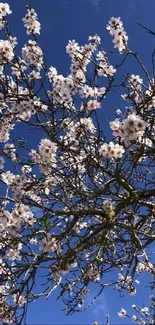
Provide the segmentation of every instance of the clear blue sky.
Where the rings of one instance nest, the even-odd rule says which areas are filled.
[[[40,38],[40,43],[46,54],[48,64],[56,67],[60,73],[65,74],[69,72],[69,60],[65,50],[68,40],[74,39],[82,45],[86,43],[89,36],[95,33],[99,34],[102,38],[102,43],[104,48],[107,52],[112,50],[112,39],[105,27],[107,22],[111,16],[120,16],[123,20],[125,29],[129,36],[129,40],[130,48],[139,52],[141,57],[145,62],[148,69],[150,70],[151,52],[155,44],[155,38],[148,34],[137,25],[137,21],[151,28],[155,31],[155,23],[154,19],[155,7],[155,0],[65,0],[29,0],[28,4],[26,0],[18,1],[8,0],[13,13],[9,20],[11,24],[11,29],[14,35],[18,37],[20,47],[27,42],[27,37],[23,26],[21,20],[25,13],[25,5],[29,4],[37,11],[39,19],[42,25],[42,32]],[[121,307],[127,308],[127,306],[132,304],[136,301],[134,297],[122,298],[119,299],[117,294],[110,288],[100,297],[93,307],[90,308],[87,312],[75,314],[67,318],[61,310],[63,307],[61,301],[56,301],[56,295],[55,293],[46,301],[42,299],[30,306],[27,322],[29,324],[91,324],[96,319],[104,323],[106,313],[110,314],[111,324],[129,324],[128,320],[124,318],[118,318],[117,313]],[[119,106],[118,96],[114,95],[104,106],[100,114],[101,118],[110,120],[112,112],[112,106]],[[138,302],[142,304],[146,302],[146,292],[141,284],[140,288]],[[139,72],[134,63],[127,67],[129,71],[136,74]],[[111,63],[116,62],[116,58],[113,58]],[[96,289],[92,288],[92,295]]]

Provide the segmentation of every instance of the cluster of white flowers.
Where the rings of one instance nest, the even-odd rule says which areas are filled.
[[[18,86],[20,85],[16,83],[18,82],[15,82],[11,76],[7,76],[8,92],[8,94],[11,100],[11,104],[13,104],[13,102],[17,102],[17,96],[20,96],[20,94],[22,99],[22,96],[29,96],[30,94],[29,95],[29,90],[26,88],[22,86]],[[5,76],[2,76],[2,80],[3,80],[5,84],[6,80]]]
[[[111,122],[110,121],[110,126],[113,131],[113,135],[117,137],[117,136],[121,137],[121,138],[126,144],[130,144],[130,141],[135,141],[143,135],[148,124],[148,123],[143,120],[140,116],[133,112],[134,113],[129,114],[127,118],[121,122],[118,118]]]
[[[16,236],[18,231],[20,227],[21,222],[20,218],[16,217],[14,218],[13,214],[8,211],[4,210],[0,212],[0,217],[1,225],[0,229],[2,234],[3,234],[3,232],[7,233],[12,236]]]
[[[7,3],[0,3],[0,31],[4,26],[5,22],[5,18],[7,14],[11,14],[12,12],[10,9],[9,4]]]
[[[69,154],[65,153],[59,157],[63,165],[64,166],[70,170],[74,171],[77,170],[78,170],[81,175],[86,171],[85,161],[86,159],[86,155],[85,150],[80,150],[77,156],[76,154],[74,158],[73,159],[72,155],[67,155]],[[75,144],[77,145],[78,141],[78,140],[73,139],[71,144],[69,138],[67,138],[66,140],[65,138],[65,143],[70,145],[70,149],[74,150],[76,149]],[[70,196],[73,196],[71,195],[73,194],[69,193]],[[83,187],[84,189],[84,184]]]
[[[45,160],[47,159],[51,160],[55,154],[57,150],[57,148],[56,144],[52,142],[48,139],[42,139],[39,146],[39,152],[43,159],[45,156]]]
[[[123,154],[125,151],[123,147],[124,146],[118,145],[120,144],[115,144],[112,142],[108,143],[104,143],[100,148],[100,150],[99,150],[101,155],[106,158],[121,158]]]
[[[133,314],[135,315],[130,316],[124,308],[120,308],[122,309],[118,312],[118,316],[121,317],[127,317],[127,318],[132,320],[133,321],[137,323],[135,324],[146,325],[151,324],[153,325],[154,323],[154,316],[152,319],[151,314],[151,312],[154,308],[154,302],[153,302],[153,306],[151,307],[150,308],[145,306],[146,307],[140,308],[138,307],[134,304],[131,306],[137,314],[138,315]],[[154,301],[154,298],[154,297],[152,297],[153,299],[151,300]],[[151,295],[150,297],[151,299]]]
[[[88,45],[86,49],[86,47],[80,47],[78,43],[73,40],[71,42],[70,40],[66,48],[66,52],[70,55],[72,61],[71,68],[71,72],[74,82],[78,85],[85,82],[86,80],[85,76],[86,68],[89,62],[89,60],[92,54],[91,49],[91,45],[88,49]]]
[[[20,204],[16,204],[12,212],[10,212],[6,210],[1,210],[0,213],[0,221],[1,227],[0,225],[0,230],[2,233],[6,232],[12,236],[16,236],[22,222],[26,227],[28,226],[32,226],[35,221],[35,218],[30,208],[27,206],[21,203]],[[11,250],[10,252],[11,256],[13,256],[13,252]],[[19,246],[18,249],[18,251],[23,247]],[[16,257],[19,254],[15,254]]]
[[[105,87],[101,87],[101,88],[94,87],[94,88],[87,85],[84,85],[79,91],[81,98],[87,98],[94,97],[94,99],[89,99],[86,103],[81,105],[81,110],[85,109],[86,110],[95,110],[99,108],[101,108],[101,104],[98,100],[97,102],[97,97],[103,97],[105,93],[106,89]]]
[[[101,103],[99,102],[95,99],[93,101],[92,99],[88,101],[87,102],[86,104],[82,104],[80,110],[84,110],[88,111],[91,110],[95,110],[99,108],[101,108]]]
[[[87,85],[84,85],[79,91],[79,93],[81,97],[81,98],[96,97],[94,98],[101,97],[105,94],[106,88],[104,87],[99,88],[95,87],[91,87]]]
[[[24,222],[24,224],[28,226],[28,225],[32,226],[34,224],[35,220],[35,219],[34,215],[29,207],[29,206],[26,205],[22,203],[18,203],[20,204],[15,205],[14,209],[12,213],[13,217],[16,218],[17,218]]]
[[[97,55],[96,59],[98,62],[97,72],[99,76],[105,76],[105,77],[109,76],[113,77],[112,76],[115,74],[116,70],[112,65],[109,65],[109,62],[105,51],[99,51],[99,53],[97,53]]]
[[[25,192],[27,185],[29,186],[30,182],[30,179],[23,174],[24,175],[15,175],[9,171],[8,171],[1,174],[1,178],[4,183],[8,185],[8,187],[12,190],[14,198],[17,201],[15,202],[19,202],[23,196]]]
[[[16,120],[17,119],[25,121],[28,121],[31,117],[36,111],[34,105],[34,101],[32,100],[22,100],[24,101],[20,101],[20,103],[14,103],[11,110],[12,114],[14,114]]]
[[[75,87],[79,87],[83,89],[84,83],[86,82],[86,78],[85,74],[86,72],[87,66],[90,62],[90,58],[97,48],[97,47],[100,43],[100,38],[96,35],[92,36],[94,37],[89,36],[89,41],[90,43],[80,47],[78,43],[74,40],[69,42],[66,48],[66,52],[70,55],[72,63],[71,64],[71,75],[75,85]],[[97,105],[95,102],[95,106],[97,109]],[[91,102],[91,105],[88,105],[89,108],[92,104]]]
[[[56,154],[57,148],[56,144],[48,139],[42,139],[39,146],[39,153],[35,152],[37,151],[32,149],[30,154],[35,162],[35,163],[39,164],[40,168],[41,171],[46,175],[50,173],[53,166],[54,167],[55,167],[56,159]]]
[[[14,128],[14,124],[12,124],[12,117],[6,116],[0,120],[0,142],[7,142],[9,140],[10,134],[10,130]]]
[[[57,71],[55,67],[51,66],[49,69],[48,73],[47,74],[50,82],[52,82],[53,78],[57,76]]]
[[[51,78],[49,79],[53,81],[53,90],[51,93],[51,94],[54,99],[56,103],[62,104],[68,106],[69,103],[72,103],[73,99],[72,100],[72,95],[76,93],[77,89],[71,76],[66,77],[66,78],[61,75],[55,75]],[[52,72],[49,72],[50,76],[52,76]]]
[[[22,243],[19,243],[17,247],[17,249],[10,248],[8,252],[6,253],[6,257],[10,260],[21,260],[22,256],[21,256],[20,252],[23,246]]]
[[[43,52],[41,48],[37,45],[36,41],[29,40],[27,45],[26,43],[22,49],[22,57],[24,60],[26,65],[31,66],[35,66],[39,71],[43,66]]]
[[[114,48],[118,48],[118,49],[121,53],[122,51],[127,49],[127,46],[128,36],[127,36],[123,26],[123,22],[121,21],[120,17],[117,18],[111,17],[109,21],[108,20],[107,30],[109,30],[110,34],[114,37],[113,41],[114,45]]]
[[[1,176],[2,181],[9,186],[11,185],[14,179],[15,175],[9,171],[2,173]]]
[[[14,64],[12,67],[11,65],[12,75],[16,75],[14,76],[18,77],[18,79],[22,79],[24,75],[24,72],[26,69],[27,68],[22,60],[19,60],[19,62]]]
[[[126,289],[128,292],[128,294],[133,295],[137,294],[136,293],[136,289],[133,283],[133,280],[131,276],[126,276],[120,273],[118,275],[119,278],[118,281],[116,285],[117,288],[123,290],[121,289]],[[138,284],[139,284],[139,281],[134,281]]]
[[[30,81],[35,80],[39,79],[37,80],[41,79],[40,71],[36,71],[34,70],[32,71],[31,71],[29,75],[28,76],[28,77]]]
[[[40,244],[40,250],[44,251],[45,252],[56,252],[58,254],[62,253],[61,252],[61,245],[59,241],[57,240],[53,234],[47,233],[46,237],[42,239],[41,243]]]
[[[48,77],[53,86],[53,90],[50,94],[55,101],[57,103],[65,105],[72,104],[73,100],[72,96],[78,92],[82,98],[90,98],[85,104],[83,102],[81,105],[81,110],[85,109],[88,110],[95,110],[101,107],[101,103],[97,99],[97,97],[103,97],[106,91],[105,87],[98,88],[96,87],[91,87],[85,84],[86,80],[85,74],[86,72],[87,66],[90,62],[91,57],[94,52],[97,48],[97,45],[100,44],[100,38],[96,35],[89,38],[90,43],[80,47],[78,43],[74,40],[69,42],[66,48],[67,53],[70,55],[72,63],[71,64],[71,74],[66,78],[61,75],[57,75],[57,70],[51,66],[48,73]],[[97,70],[99,76],[112,76],[116,71],[113,66],[109,65],[108,60],[102,51],[97,54],[97,59],[99,62]]]
[[[31,116],[37,112],[35,111],[42,110],[40,111],[45,111],[47,108],[47,106],[43,104],[39,101],[39,99],[34,97],[33,99],[28,98],[27,100],[23,100],[18,103],[15,103],[12,105],[11,112],[15,117],[15,119],[19,119],[19,121],[21,120],[26,121],[30,120]]]
[[[134,102],[135,106],[136,104],[140,106],[141,107],[141,111],[142,113],[145,112],[148,106],[149,103],[151,108],[151,104],[155,103],[155,96],[153,96],[152,90],[152,86],[148,88],[145,92],[144,88],[145,89],[143,84],[143,80],[139,75],[135,75],[133,74],[129,76],[128,75],[127,79],[129,83],[128,89],[128,93],[122,94],[121,97],[129,102],[132,100]],[[144,104],[146,97],[150,97],[150,101],[148,101],[148,103]]]
[[[7,40],[0,40],[0,65],[2,65],[7,63],[11,61],[14,57],[13,45]]]
[[[155,103],[154,88],[155,84],[154,79],[150,79],[149,86],[148,85],[146,92],[145,90],[145,95],[148,99],[148,109],[149,108],[155,107]],[[147,107],[147,105],[145,106],[144,104],[144,108]],[[140,94],[141,96],[141,93]]]
[[[36,34],[40,34],[40,30],[41,26],[40,22],[38,20],[37,14],[34,9],[29,6],[27,6],[27,13],[23,19],[22,20],[24,23],[24,25],[27,29],[27,34],[30,35],[31,33]]]

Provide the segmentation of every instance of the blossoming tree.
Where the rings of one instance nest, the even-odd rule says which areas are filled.
[[[66,306],[66,313],[68,314],[87,308],[84,297],[89,293],[91,283],[96,283],[99,295],[107,286],[115,286],[118,291],[134,295],[140,274],[147,271],[149,277],[148,284],[153,290],[155,273],[151,251],[154,239],[155,219],[155,128],[154,124],[155,100],[155,79],[148,72],[136,53],[129,49],[127,36],[120,18],[110,18],[107,28],[112,36],[114,45],[121,57],[121,63],[115,67],[110,64],[106,53],[102,48],[100,36],[96,35],[89,37],[88,44],[81,46],[74,40],[68,43],[66,50],[71,59],[70,75],[61,76],[53,66],[47,68],[44,52],[38,44],[37,36],[40,32],[40,24],[35,11],[29,5],[23,21],[26,31],[31,38],[22,48],[21,57],[17,53],[17,40],[11,33],[6,16],[12,13],[8,4],[0,2],[0,28],[4,39],[0,40],[0,180],[1,187],[0,207],[0,323],[24,324],[28,305],[42,296],[48,297],[59,287],[59,295]],[[116,110],[116,119],[111,121],[109,127],[113,135],[112,141],[106,142],[98,116],[98,111],[102,109],[104,99],[114,87],[121,88],[122,98],[128,106],[124,112]],[[150,306],[138,307],[134,304],[135,315],[129,315],[125,309],[121,309],[118,316],[127,316],[137,323],[144,324],[154,324],[154,299],[152,295]],[[126,74],[120,84],[116,83],[115,76],[124,62],[132,56],[139,63],[143,76]],[[31,138],[27,134],[30,126],[34,133],[40,131],[41,141],[37,143],[37,148],[32,148]],[[37,282],[38,274],[44,274],[42,291],[38,291]],[[19,138],[18,128],[20,124],[27,131],[24,138]],[[109,281],[109,271],[118,276]],[[87,69],[91,64],[91,74]]]

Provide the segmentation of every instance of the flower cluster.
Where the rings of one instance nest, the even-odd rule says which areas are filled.
[[[128,144],[132,141],[135,141],[142,137],[148,124],[148,123],[143,120],[140,116],[133,112],[134,113],[129,114],[128,117],[121,122],[119,119],[115,119],[114,121],[110,122],[110,126],[113,131],[113,135],[117,137],[118,135],[124,142],[124,143]]]
[[[30,120],[31,116],[37,112],[35,111],[39,111],[39,110],[43,111],[47,109],[47,106],[43,104],[39,101],[39,99],[34,97],[33,99],[29,99],[20,101],[20,103],[15,103],[12,105],[11,112],[15,117],[15,119],[20,120],[26,121]]]
[[[40,34],[40,30],[41,26],[38,20],[37,14],[34,9],[29,6],[27,6],[27,13],[23,19],[22,20],[24,23],[24,25],[27,29],[27,34],[30,35],[31,33],[36,34]]]
[[[45,252],[57,252],[55,253],[60,254],[61,252],[61,246],[60,244],[53,234],[47,233],[46,237],[42,239],[41,243],[40,244],[40,250],[44,251]]]
[[[53,83],[53,90],[50,95],[54,98],[55,102],[58,103],[65,105],[68,107],[69,104],[72,103],[73,99],[72,100],[72,95],[76,93],[77,89],[73,80],[71,76],[69,76],[66,78],[61,75],[56,75],[58,74],[52,75],[52,68],[51,71],[49,71],[48,75],[50,79]]]
[[[88,100],[86,104],[82,104],[80,109],[83,110],[89,111],[92,110],[96,110],[100,108],[101,108],[101,103],[99,102],[95,99],[90,99],[92,100]]]
[[[112,18],[108,21],[107,30],[109,30],[110,34],[114,37],[113,41],[114,45],[114,48],[119,48],[117,49],[121,52],[127,49],[127,46],[128,36],[127,36],[123,26],[123,22],[121,20],[119,16],[118,18],[110,17]]]
[[[95,87],[91,87],[87,85],[84,85],[79,91],[79,93],[81,97],[81,98],[96,97],[94,98],[101,97],[105,94],[106,88],[104,87],[99,88]]]
[[[122,145],[116,144],[115,144],[112,142],[108,143],[104,143],[100,148],[100,153],[103,157],[108,158],[121,158],[123,154],[125,151],[125,150]]]
[[[9,4],[7,3],[0,3],[0,31],[3,27],[4,29],[5,22],[5,18],[7,14],[11,14],[12,12],[10,9]]]
[[[13,59],[14,57],[13,45],[7,40],[0,40],[0,65],[6,64],[7,63]]]
[[[15,175],[9,171],[2,173],[1,178],[4,183],[8,185],[8,187],[12,190],[14,198],[16,202],[19,202],[24,195],[27,190],[27,187],[29,187],[31,183],[31,179],[25,175],[24,174],[20,175]]]
[[[41,48],[37,45],[36,41],[29,40],[27,45],[26,43],[22,49],[22,57],[27,65],[29,66],[33,66],[39,70],[43,67],[43,52]]]
[[[5,116],[5,117],[1,119],[0,124],[0,142],[7,142],[9,140],[10,136],[10,131],[14,128],[14,124],[12,122],[12,117],[8,116]]]
[[[134,304],[131,306],[134,311],[135,314],[131,315],[123,308],[118,312],[118,316],[121,317],[126,317],[137,324],[144,325],[149,325],[147,324],[153,325],[154,323],[154,316],[152,312],[153,312],[155,304],[155,300],[154,296],[150,296],[151,302],[150,306],[143,306],[143,308],[141,308]]]
[[[98,76],[103,76],[108,77],[108,76],[112,77],[116,72],[116,69],[111,65],[110,65],[105,51],[99,51],[99,53],[97,53],[97,55],[96,59],[98,63],[97,70]]]
[[[128,294],[133,295],[137,294],[136,293],[136,289],[134,283],[133,285],[133,280],[131,276],[125,276],[124,274],[120,273],[118,275],[119,278],[118,281],[116,285],[117,288],[121,290],[124,289],[128,291]],[[139,282],[137,281],[135,282],[139,284]]]
[[[35,162],[35,163],[39,164],[41,170],[45,175],[49,174],[53,166],[54,168],[56,161],[56,154],[57,148],[56,144],[52,142],[48,139],[42,139],[39,146],[39,153],[35,152],[37,151],[32,149],[30,154]]]

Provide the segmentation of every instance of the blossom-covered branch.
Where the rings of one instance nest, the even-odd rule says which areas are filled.
[[[18,43],[16,37],[11,35],[7,17],[11,12],[9,5],[5,3],[0,3],[0,28],[4,37],[0,41],[0,180],[1,186],[0,205],[0,298],[0,323],[24,324],[28,305],[42,296],[48,297],[59,286],[59,295],[66,306],[64,311],[68,314],[87,308],[84,297],[89,293],[91,283],[95,283],[99,294],[108,286],[113,286],[120,292],[135,295],[140,276],[144,272],[148,272],[150,288],[153,288],[155,274],[152,255],[150,251],[154,241],[155,217],[155,185],[154,164],[155,140],[154,113],[155,108],[154,79],[150,77],[144,65],[136,54],[129,49],[127,36],[120,18],[110,18],[107,27],[113,37],[114,47],[118,49],[118,54],[125,57],[116,67],[109,62],[108,56],[102,47],[101,39],[98,35],[90,36],[87,44],[81,46],[74,40],[69,42],[66,48],[71,60],[70,73],[66,76],[60,75],[55,67],[46,65],[45,55],[37,40],[41,27],[35,10],[28,5],[26,15],[23,19],[27,34],[31,37],[22,48],[21,57],[17,53]],[[117,109],[115,119],[108,125],[112,135],[111,141],[107,141],[98,114],[98,110],[104,110],[105,97],[110,95],[111,90],[119,87],[122,92],[122,100],[127,106],[123,111]],[[122,76],[122,83],[116,83],[115,75],[119,73],[119,69],[129,57],[133,57],[142,70],[142,76],[135,74]],[[139,309],[135,307],[138,312],[152,320],[151,309]],[[42,292],[36,285],[39,274],[43,275]],[[114,270],[118,272],[118,277],[109,281],[108,273]],[[131,316],[133,321],[141,324],[141,319],[137,316]],[[125,310],[121,309],[119,316],[129,316]],[[24,137],[17,131],[21,125]],[[144,316],[143,324],[147,324],[148,318]],[[32,140],[31,133],[38,136]],[[87,66],[91,64],[91,73]]]

